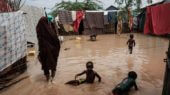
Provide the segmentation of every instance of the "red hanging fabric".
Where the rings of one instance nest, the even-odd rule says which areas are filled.
[[[169,14],[170,8],[170,3],[166,3],[168,4],[163,4],[150,7],[147,8],[147,11],[145,24],[144,33],[146,34],[150,33],[151,34],[162,35],[166,34],[170,34],[170,16],[169,18],[170,14],[169,16],[170,12]]]
[[[154,34],[159,35],[170,34],[170,3],[166,3],[168,4],[163,4],[156,6],[155,5],[152,9],[152,20],[153,18],[152,22],[154,31]]]
[[[149,34],[153,33],[152,19],[151,12],[151,7],[147,7],[146,19],[144,29],[144,34],[146,34],[151,33]]]
[[[84,13],[83,11],[77,11],[76,14],[76,20],[74,22],[74,32],[78,32],[78,31],[80,24],[81,20],[83,19]]]

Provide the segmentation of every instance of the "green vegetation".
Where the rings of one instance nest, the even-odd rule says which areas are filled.
[[[74,2],[68,1],[67,2],[63,1],[60,3],[56,4],[54,8],[52,9],[54,9],[51,13],[52,16],[53,14],[54,18],[57,14],[59,10],[67,10],[71,11],[86,10],[94,10],[103,9],[102,5],[99,4],[102,2],[95,0],[97,1],[91,0],[87,0],[83,2],[77,2],[79,1]]]

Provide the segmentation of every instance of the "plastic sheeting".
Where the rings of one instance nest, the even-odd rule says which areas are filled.
[[[166,3],[168,4],[163,4],[155,6],[152,6],[147,8],[147,12],[144,32],[146,34],[150,33],[152,34],[161,35],[170,34],[170,20],[169,13],[170,7],[170,3]]]
[[[85,29],[84,34],[92,34],[90,35],[97,34],[102,34],[103,33],[104,25],[104,13],[102,12],[86,12],[85,16],[84,25]]]
[[[61,10],[63,11],[59,11],[59,21],[63,24],[72,24],[73,22],[72,16],[72,12],[71,11]]]
[[[0,22],[3,22],[1,23],[0,24],[0,71],[4,70],[6,68],[14,63],[20,59],[26,56],[26,52],[27,44],[25,34],[26,27],[25,18],[22,11],[21,13],[20,11],[18,12],[4,13],[0,14]]]
[[[38,43],[37,39],[36,30],[36,25],[37,25],[40,18],[45,15],[45,12],[43,8],[33,7],[35,6],[30,6],[26,5],[28,6],[24,6],[20,9],[26,13],[25,15],[26,19],[26,24],[27,22],[26,27],[26,37],[27,41],[32,42],[36,44]]]

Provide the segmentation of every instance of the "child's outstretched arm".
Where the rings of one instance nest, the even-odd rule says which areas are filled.
[[[139,90],[138,89],[136,82],[134,82],[134,83],[135,90]]]
[[[97,76],[99,82],[101,82],[101,78],[99,74],[96,72],[95,71],[95,75]]]
[[[86,71],[83,71],[83,72],[76,75],[75,78],[76,80],[77,77],[82,75],[86,73]]]

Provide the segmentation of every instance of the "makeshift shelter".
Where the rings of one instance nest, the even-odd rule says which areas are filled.
[[[35,43],[36,47],[38,42],[37,40],[36,29],[36,25],[37,25],[40,18],[40,17],[45,16],[45,12],[43,8],[40,8],[32,6],[30,6],[26,5],[22,7],[21,10],[22,11],[25,13],[25,17],[27,25],[26,23],[26,33],[25,31],[27,41],[30,42]]]
[[[145,21],[147,20],[146,17],[147,11],[147,7],[150,7],[162,4],[165,2],[168,2],[165,0],[160,0],[159,2],[155,2],[151,4],[149,4],[145,6],[141,7],[142,12],[137,16],[138,22],[138,27],[137,27],[139,32],[144,32]]]
[[[0,15],[0,78],[2,78],[5,74],[9,73],[5,71],[8,69],[11,73],[17,72],[15,71],[21,72],[25,71],[27,66],[26,65],[26,54],[27,44],[25,34],[26,26],[25,17],[23,13],[24,12],[19,11],[18,12],[2,13]]]
[[[59,15],[58,14],[59,21],[56,21],[56,22],[59,26],[60,27],[59,32],[60,35],[77,34],[78,33],[74,32],[74,26],[73,28],[74,24],[74,20],[76,20],[76,11],[61,10],[60,9],[58,13]]]
[[[103,33],[104,25],[104,13],[102,12],[93,11],[89,12],[91,11],[86,11],[85,15],[84,24],[84,29],[85,27],[83,34],[89,35],[90,34],[102,34]]]
[[[147,7],[147,10],[146,19],[144,33],[146,34],[150,34],[161,35],[170,34],[170,26],[169,21],[170,23],[170,18],[166,18],[169,16],[169,12],[168,12],[170,9],[170,3],[165,3],[167,4],[162,4],[154,6],[151,6]]]
[[[60,27],[60,30],[62,30],[58,32],[63,32],[59,34],[62,34],[66,35],[69,34],[86,34],[84,35],[91,34],[96,34],[111,33],[115,33],[117,26],[117,10],[113,10],[103,11],[102,10],[96,11],[74,11],[60,10],[59,13],[58,18],[59,18],[58,22],[56,19],[56,21]],[[109,16],[108,14],[109,12]],[[72,28],[73,27],[75,28]]]
[[[107,16],[106,19],[107,17],[107,22],[109,23],[105,23],[104,26],[104,33],[116,33],[117,31],[117,22],[118,24],[117,17],[117,12],[119,9],[112,5],[110,6],[107,8],[106,7],[107,14],[104,16]]]
[[[58,13],[59,13],[59,19],[60,23],[65,24],[73,24],[72,15],[71,11],[64,10],[60,10]]]
[[[108,10],[120,10],[118,8],[112,5],[107,8],[105,9]]]
[[[117,29],[118,20],[117,17],[117,11],[109,11],[107,16],[108,18],[109,25],[106,26],[106,30],[108,27],[109,31],[106,31],[110,33],[115,33],[116,35]]]

